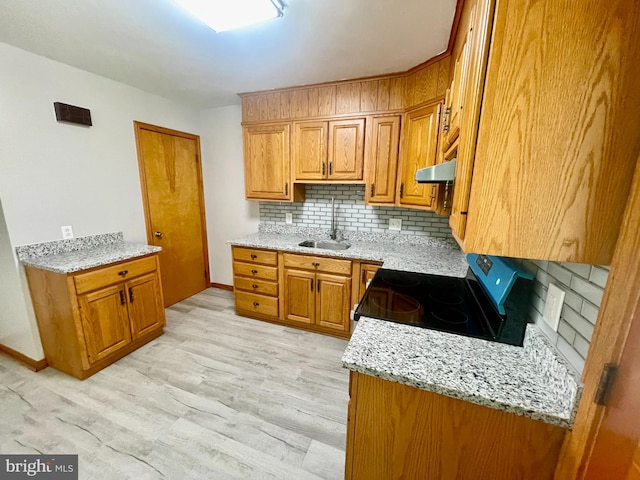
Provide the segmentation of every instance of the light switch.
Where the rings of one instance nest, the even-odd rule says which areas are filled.
[[[543,317],[544,321],[556,332],[558,329],[560,318],[565,296],[565,292],[551,282],[548,289],[544,308]]]
[[[389,225],[388,230],[393,231],[400,231],[402,226],[402,219],[395,219],[391,218],[393,219],[389,219]]]
[[[71,225],[67,225],[65,226],[61,226],[62,235],[63,239],[70,239],[74,237],[73,232],[72,226]]]

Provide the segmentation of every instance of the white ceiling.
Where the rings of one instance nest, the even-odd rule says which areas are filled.
[[[211,107],[239,103],[236,93],[366,76],[405,70],[446,50],[457,0],[285,0],[286,8],[284,17],[248,29],[217,34],[185,13],[170,0],[0,0],[0,41],[73,66],[167,97],[204,107]]]

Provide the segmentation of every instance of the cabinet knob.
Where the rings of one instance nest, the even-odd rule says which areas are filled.
[[[159,239],[162,239],[163,237],[163,233],[159,231],[155,231],[157,232],[154,232],[154,236]]]
[[[259,288],[259,286],[255,284],[254,285],[253,283],[252,288],[255,289]]]
[[[259,303],[257,302],[253,302],[253,306],[256,307],[260,306],[259,305]]]
[[[255,275],[256,273],[257,275],[258,271],[254,269],[250,271],[252,272],[251,273]]]
[[[257,257],[257,255],[256,254],[252,254],[250,255],[251,259],[255,260]]]
[[[128,274],[128,270],[124,270],[119,272],[118,271],[118,275],[122,277],[126,276]]]
[[[312,265],[317,268],[318,267],[320,266],[320,263],[314,262],[313,261]]]

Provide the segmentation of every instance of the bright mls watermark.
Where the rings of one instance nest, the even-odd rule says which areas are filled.
[[[78,455],[18,455],[20,454],[8,455],[0,454],[0,479],[14,480],[25,479],[72,480],[78,480]]]

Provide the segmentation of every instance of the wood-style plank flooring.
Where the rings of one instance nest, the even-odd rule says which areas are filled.
[[[348,372],[342,368],[340,359],[347,343],[343,340],[235,316],[231,292],[209,289],[167,309],[167,325],[164,335],[83,382],[50,368],[34,373],[0,354],[0,453],[79,453],[79,479],[275,479],[290,480],[343,478],[348,394]]]

